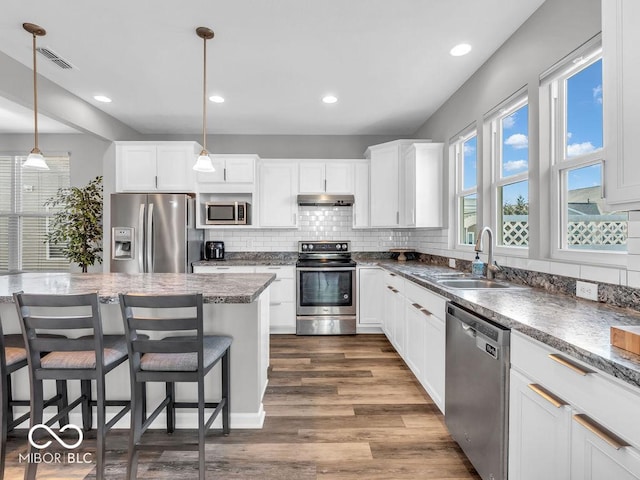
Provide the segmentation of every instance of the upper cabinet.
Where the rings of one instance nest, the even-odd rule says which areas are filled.
[[[299,192],[304,194],[309,193],[353,193],[354,185],[354,166],[353,161],[311,161],[301,160],[299,164]]]
[[[116,142],[116,192],[123,192],[136,191],[140,192],[155,191],[180,192],[193,192],[195,188],[195,173],[192,168],[202,147],[194,142]]]
[[[370,184],[369,172],[370,170],[368,161],[362,160],[354,163],[354,187],[353,222],[353,228],[365,228],[370,226],[370,204],[369,200]]]
[[[370,160],[370,227],[439,227],[443,225],[442,205],[443,165],[443,144],[420,140],[399,140],[369,147],[366,154]]]
[[[296,228],[298,211],[297,201],[298,185],[298,163],[294,161],[266,160],[261,160],[259,167],[259,223],[261,227],[273,227]]]
[[[611,210],[640,210],[640,147],[636,140],[640,131],[640,111],[637,106],[640,105],[640,51],[637,47],[640,41],[640,31],[637,26],[640,19],[640,3],[636,0],[611,0],[602,2],[603,79],[604,99],[604,131],[605,149],[604,194],[606,202]]]
[[[215,171],[210,173],[198,172],[196,179],[199,191],[232,192],[238,192],[253,191],[255,183],[255,173],[258,156],[250,154],[226,155],[220,155],[216,154],[211,156]]]

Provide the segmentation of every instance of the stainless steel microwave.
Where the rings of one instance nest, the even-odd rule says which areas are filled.
[[[205,223],[209,225],[244,225],[249,224],[249,214],[250,204],[246,202],[207,202],[205,205]]]

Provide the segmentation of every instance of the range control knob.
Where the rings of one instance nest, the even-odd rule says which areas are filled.
[[[342,247],[343,250],[348,250],[348,246],[347,244],[343,244]]]
[[[308,246],[308,250],[313,250],[314,247],[313,244],[309,244]]]
[[[335,247],[336,250],[340,250],[341,248],[341,244],[336,244]]]

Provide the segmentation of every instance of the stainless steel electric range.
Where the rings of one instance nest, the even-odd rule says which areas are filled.
[[[296,280],[297,300],[296,315],[297,313],[296,331],[297,335],[347,335],[356,333],[356,263],[351,257],[351,246],[349,241],[299,241],[298,246],[298,255]]]

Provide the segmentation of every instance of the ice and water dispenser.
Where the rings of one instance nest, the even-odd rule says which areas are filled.
[[[134,227],[113,227],[112,232],[112,258],[116,260],[129,260],[134,259],[135,246],[134,231]]]

